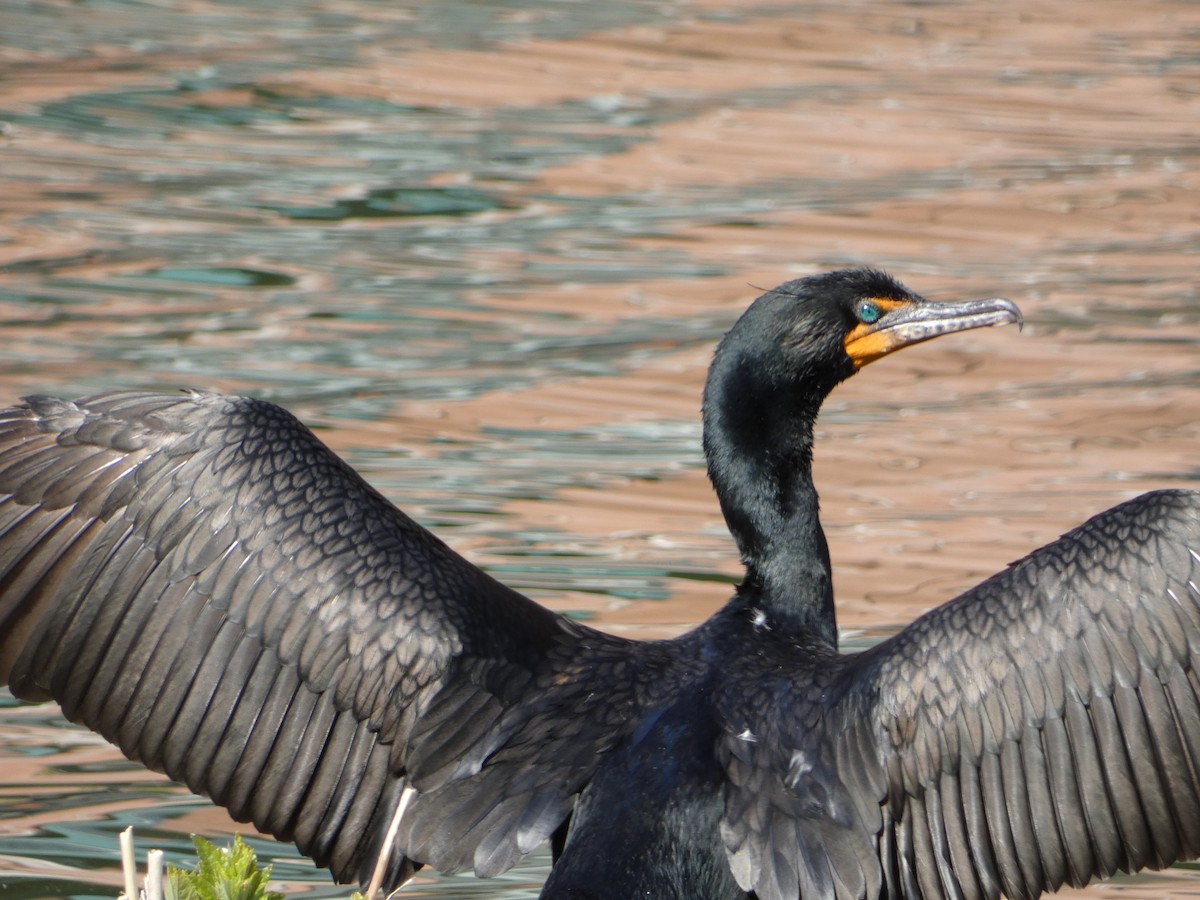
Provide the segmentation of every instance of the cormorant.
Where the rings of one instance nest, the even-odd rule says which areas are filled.
[[[814,420],[827,393],[862,366],[897,348],[960,330],[1021,320],[1008,300],[932,304],[882,273],[862,268],[791,281],[757,299],[719,344],[704,393],[704,444],[710,476],[746,568],[730,602],[697,629],[672,640],[626,641],[554,614],[482,573],[384,499],[283,409],[262,401],[203,393],[109,393],[74,402],[38,396],[0,414],[0,676],[25,700],[57,699],[67,717],[93,728],[124,750],[331,868],[338,880],[368,880],[390,829],[396,840],[380,871],[385,888],[402,883],[418,864],[494,876],[549,837],[557,856],[542,897],[603,899],[1027,897],[1117,871],[1161,866],[1200,854],[1200,493],[1153,492],[1106,511],[863,653],[838,653],[829,558],[811,475]]]

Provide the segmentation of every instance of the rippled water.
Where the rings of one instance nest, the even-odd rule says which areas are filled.
[[[711,345],[760,288],[827,267],[871,262],[935,298],[1007,294],[1026,310],[1027,329],[971,333],[890,359],[838,390],[822,418],[818,469],[845,627],[853,641],[881,635],[1091,514],[1145,488],[1200,482],[1199,122],[1200,7],[1191,2],[1011,4],[616,2],[179,2],[17,0],[0,5],[0,387],[4,400],[35,391],[81,394],[115,386],[196,386],[255,393],[292,407],[384,491],[503,580],[553,607],[638,636],[678,633],[722,603],[738,571],[699,458],[698,396]],[[188,832],[231,833],[229,820],[42,709],[0,700],[0,888],[6,898],[113,896],[117,830],[134,823],[143,843],[186,854]],[[534,897],[547,860],[539,854],[498,882],[433,878],[413,895]],[[321,896],[343,896],[285,846],[256,843],[285,881]],[[1084,892],[1155,898],[1197,883],[1186,871]]]

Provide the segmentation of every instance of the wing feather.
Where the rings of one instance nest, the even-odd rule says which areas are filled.
[[[1053,729],[1028,726],[1020,744],[1021,759],[1028,786],[1024,792],[1024,799],[1028,803],[1033,831],[1034,848],[1039,860],[1042,874],[1041,882],[1053,891],[1068,881],[1066,851],[1058,818],[1058,809],[1052,787],[1050,769],[1050,754],[1047,744]]]
[[[939,871],[943,863],[941,856],[943,849],[938,839],[941,833],[940,799],[937,787],[933,787],[921,797],[919,802],[912,803],[908,811],[911,816],[911,862],[922,896],[937,900],[945,897]]]
[[[1043,788],[1050,799],[1058,836],[1057,854],[1061,856],[1061,862],[1055,869],[1055,876],[1060,882],[1075,885],[1086,883],[1088,876],[1083,873],[1096,871],[1092,850],[1092,840],[1087,830],[1085,810],[1079,791],[1075,773],[1082,768],[1083,756],[1073,749],[1064,719],[1054,716],[1045,721],[1042,733],[1047,782]]]
[[[944,824],[941,839],[946,848],[946,857],[941,873],[943,884],[952,896],[979,897],[981,892],[966,837],[968,830],[964,800],[964,788],[958,775],[945,770],[941,775],[938,792],[941,801],[940,818]],[[952,875],[959,872],[962,883],[958,894],[954,894],[954,888],[958,880]]]

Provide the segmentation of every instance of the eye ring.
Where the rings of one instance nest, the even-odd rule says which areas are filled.
[[[883,316],[883,310],[875,303],[869,300],[863,300],[856,306],[856,315],[862,323],[870,325],[878,321]]]

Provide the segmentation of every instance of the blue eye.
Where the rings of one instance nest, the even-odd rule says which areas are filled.
[[[881,308],[873,302],[869,301],[861,301],[856,310],[856,313],[861,322],[868,325],[877,322],[883,314]]]

